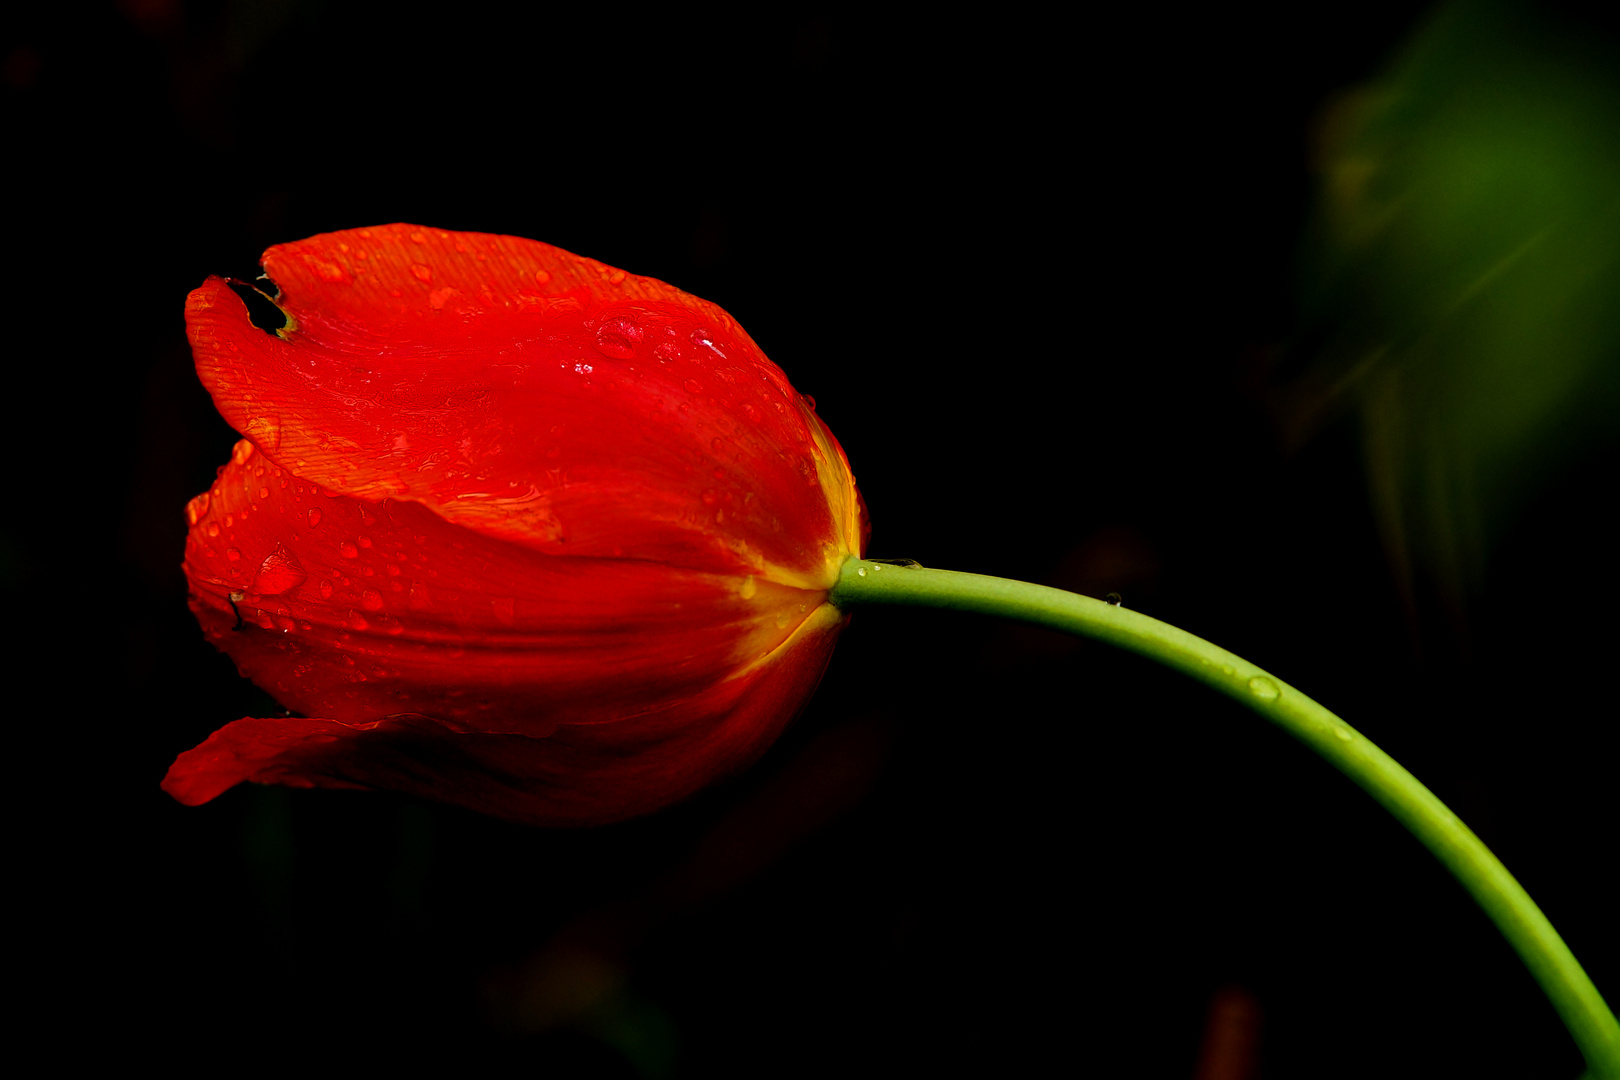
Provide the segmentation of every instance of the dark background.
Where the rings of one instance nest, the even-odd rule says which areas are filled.
[[[1004,7],[961,18],[793,7],[742,16],[458,4],[128,0],[8,9],[5,28],[7,396],[3,570],[14,696],[12,872],[32,1029],[65,1061],[113,1056],[180,1072],[346,1066],[650,1078],[968,1073],[1266,1077],[1576,1075],[1581,1059],[1519,962],[1445,872],[1360,791],[1236,705],[1129,656],[985,620],[873,610],[854,619],[819,694],[786,739],[748,775],[654,818],[589,832],[537,832],[387,795],[240,788],[197,810],[178,807],[156,787],[170,760],[227,721],[275,708],[204,643],[184,605],[182,505],[209,483],[235,441],[190,371],[181,304],[207,273],[252,277],[263,247],[323,231],[393,221],[530,236],[671,282],[728,307],[807,394],[845,445],[873,516],[873,554],[1107,593],[1249,657],[1338,710],[1459,810],[1536,897],[1612,1001],[1620,989],[1613,911],[1612,629],[1615,355],[1598,332],[1578,389],[1579,423],[1559,414],[1484,464],[1487,510],[1452,522],[1470,544],[1425,541],[1452,519],[1417,480],[1432,412],[1406,407],[1409,457],[1391,449],[1377,396],[1332,390],[1386,331],[1320,227],[1334,176],[1334,120],[1425,24],[1422,5],[1333,3],[1279,16],[1268,5],[1092,13],[1065,27]],[[1571,7],[1542,8],[1526,50],[1612,42],[1615,26]],[[1426,511],[1392,532],[1388,492]],[[1211,1006],[1243,1038],[1206,1040]]]

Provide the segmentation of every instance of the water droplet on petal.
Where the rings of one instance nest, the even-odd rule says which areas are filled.
[[[1116,607],[1121,606],[1122,602],[1122,596],[1117,592],[1108,592],[1104,598],[1106,603]]]
[[[346,540],[339,543],[339,549],[341,556],[345,558],[352,559],[358,557],[358,549],[355,544]]]
[[[277,548],[264,559],[252,584],[253,590],[262,594],[274,595],[286,592],[303,584],[308,575],[298,559],[282,545],[278,544]]]
[[[332,584],[328,581],[323,580],[319,583],[318,590],[322,599],[329,599],[334,591]]]
[[[1262,676],[1255,676],[1248,681],[1248,687],[1251,693],[1257,698],[1264,701],[1276,700],[1280,695],[1280,689],[1274,681]]]
[[[644,331],[629,317],[618,317],[606,321],[598,328],[595,341],[595,348],[603,354],[616,359],[633,359],[635,354],[634,347],[642,338]]]
[[[726,360],[726,355],[712,342],[711,331],[705,328],[700,328],[693,331],[690,337],[691,342],[698,347],[707,351],[721,360]]]
[[[369,611],[377,611],[382,609],[384,602],[382,595],[377,590],[367,589],[362,592],[361,600],[363,607]]]
[[[702,385],[696,379],[686,379],[683,384],[684,388],[690,393],[696,394],[702,392]]]
[[[310,527],[318,526],[322,517],[322,513],[320,509],[311,507],[307,512],[306,518]]]

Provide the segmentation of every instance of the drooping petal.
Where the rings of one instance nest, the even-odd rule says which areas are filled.
[[[235,660],[240,670],[294,711],[357,727],[399,711],[431,715],[449,730],[547,735],[563,724],[595,724],[648,713],[670,703],[698,701],[715,686],[771,655],[822,605],[826,595],[762,580],[681,570],[642,560],[560,556],[452,525],[421,504],[394,500],[371,502],[329,492],[274,464],[244,439],[208,494],[192,501],[185,568],[192,585],[192,606],[208,637]]]
[[[455,804],[509,820],[539,825],[588,825],[620,820],[663,807],[756,760],[809,698],[826,667],[842,618],[825,606],[803,623],[775,654],[690,698],[611,723],[561,726],[549,738],[457,731],[433,717],[404,712],[359,724],[304,718],[242,719],[229,724],[175,761],[163,783],[164,789],[187,806],[206,802],[242,780],[305,787],[362,788],[403,792]]]
[[[329,234],[270,249],[263,262],[291,324],[276,336],[252,327],[246,307],[223,280],[211,279],[189,297],[187,315],[198,370],[225,418],[278,464],[324,489],[373,500],[389,498],[419,502],[450,522],[547,553],[641,559],[714,574],[749,573],[792,586],[827,589],[836,578],[837,565],[861,543],[861,513],[843,453],[816,414],[741,328],[719,308],[655,280],[637,277],[534,241],[398,225]]]

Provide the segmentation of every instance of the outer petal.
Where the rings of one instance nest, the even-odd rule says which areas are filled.
[[[594,725],[565,725],[549,738],[456,732],[434,719],[409,712],[370,723],[348,724],[326,719],[244,719],[233,722],[175,761],[163,783],[164,789],[188,806],[205,802],[242,780],[291,785],[400,791],[451,803],[510,820],[540,825],[602,824],[655,810],[751,763],[764,751],[811,694],[828,661],[841,617],[828,606],[818,609],[773,656],[689,699],[629,719]]]
[[[841,560],[860,546],[860,512],[847,462],[832,435],[748,336],[720,308],[668,286],[529,240],[395,225],[325,235],[268,250],[263,262],[291,324],[275,336],[258,330],[226,283],[213,278],[190,296],[186,315],[200,375],[227,420],[288,470],[325,488],[370,499],[418,501],[452,523],[548,552],[646,559],[697,571],[754,574],[797,587],[830,588]]]
[[[395,712],[429,714],[447,731],[547,736],[564,724],[596,724],[687,707],[710,699],[716,688],[782,653],[786,640],[822,606],[826,595],[747,577],[701,573],[638,560],[558,556],[450,524],[421,504],[388,500],[375,503],[327,492],[274,464],[244,439],[209,493],[192,500],[185,569],[192,586],[192,606],[207,634],[246,674],[290,709],[358,730]]]

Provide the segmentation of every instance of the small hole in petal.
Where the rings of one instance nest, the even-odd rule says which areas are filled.
[[[250,320],[253,325],[270,334],[276,334],[287,325],[287,319],[284,313],[267,295],[251,284],[234,279],[229,282],[230,288],[247,304]]]

